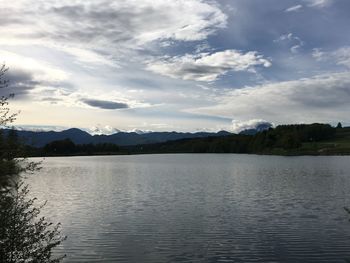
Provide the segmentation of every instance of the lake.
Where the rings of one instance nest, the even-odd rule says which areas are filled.
[[[342,207],[350,205],[350,157],[290,157],[220,154],[172,154],[166,155],[149,155],[45,158],[42,171],[27,178],[31,191],[31,195],[49,202],[42,212],[53,221],[62,223],[63,231],[69,237],[57,251],[68,254],[65,262],[340,262],[350,258],[350,217]]]

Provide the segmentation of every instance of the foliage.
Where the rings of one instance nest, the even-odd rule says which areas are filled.
[[[274,149],[282,149],[287,151],[299,149],[304,143],[311,142],[318,142],[326,140],[332,138],[335,134],[336,130],[328,124],[321,124],[316,123],[312,124],[286,125],[277,126],[275,129],[270,129],[266,131],[260,133],[254,136],[251,141],[249,152],[266,152],[270,151]]]
[[[5,126],[13,122],[18,114],[19,113],[10,113],[10,110],[8,106],[9,104],[9,99],[13,97],[14,95],[15,94],[10,94],[7,96],[1,96],[0,99],[0,126]],[[8,87],[9,83],[9,81],[3,78],[5,74],[8,70],[8,68],[4,65],[3,64],[0,68],[0,89],[3,89]]]
[[[254,135],[246,135],[242,134],[220,137],[186,139],[155,144],[133,146],[127,147],[131,153],[243,153],[266,154],[320,154],[327,153],[324,148],[318,148],[319,143],[336,138],[338,135],[342,134],[344,129],[336,129],[327,124],[317,124],[283,125],[260,132]],[[329,144],[327,150],[332,153],[340,148],[330,149]],[[315,146],[311,149],[304,146],[311,143]],[[339,153],[345,153],[346,148]]]
[[[34,203],[35,199],[28,198],[28,187],[23,184],[21,176],[24,173],[32,173],[40,168],[40,163],[31,162],[26,159],[24,149],[19,139],[15,130],[11,129],[7,134],[0,132],[0,263],[29,262],[37,263],[46,262],[59,262],[64,256],[53,259],[51,258],[52,249],[58,246],[65,238],[60,233],[60,224],[54,225],[48,221],[43,217],[39,218],[40,210],[43,206],[36,207]],[[13,95],[0,97],[0,126],[7,127],[15,120],[17,113],[10,113],[9,104],[9,100]],[[4,65],[0,68],[0,88],[8,88],[8,81],[3,79],[7,69]]]
[[[32,173],[40,169],[40,162],[30,162],[24,157],[26,153],[25,148],[20,142],[16,132],[13,128],[5,136],[1,130],[0,133],[0,179],[2,183],[6,183],[6,179],[10,178],[15,175],[22,173]]]
[[[74,155],[81,154],[79,155],[101,154],[105,154],[120,153],[121,150],[119,146],[111,143],[89,144],[84,144],[78,145],[74,144],[71,140],[67,138],[68,139],[54,141],[50,143],[45,145],[41,151],[42,154],[46,155]]]
[[[40,163],[28,162],[27,158],[23,158],[25,154],[24,148],[17,135],[16,131],[12,128],[5,135],[1,129],[0,132],[0,186],[5,183],[7,178],[25,172],[33,172],[39,169]],[[18,113],[11,113],[9,107],[9,99],[13,98],[15,94],[9,94],[8,96],[4,96],[0,97],[0,127],[7,127],[14,122]],[[0,68],[0,89],[4,89],[8,88],[9,84],[8,80],[4,79],[5,74],[8,70],[4,64]]]
[[[1,207],[0,220],[1,224],[0,231],[0,262],[4,263],[21,262],[31,262],[35,263],[50,262],[59,262],[64,256],[52,258],[52,249],[60,244],[66,238],[60,234],[60,223],[54,226],[43,217],[39,218],[40,210],[43,206],[36,207],[34,203],[36,199],[31,199],[27,197],[29,192],[28,187],[23,185],[23,183],[15,183],[12,188],[3,189],[0,195],[0,209]]]

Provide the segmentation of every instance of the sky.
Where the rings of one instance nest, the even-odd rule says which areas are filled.
[[[15,97],[11,102],[11,110],[20,112],[16,122],[16,126],[44,129],[82,128],[91,132],[108,134],[120,131],[214,131],[225,130],[235,132],[266,122],[275,124],[310,123],[317,122],[350,125],[350,0],[135,0],[22,0],[8,1],[0,0],[0,61],[10,68],[6,75],[10,82],[10,88],[0,90],[0,96],[15,92]]]

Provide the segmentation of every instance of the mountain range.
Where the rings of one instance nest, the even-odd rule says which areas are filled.
[[[217,137],[232,135],[233,133],[227,131],[211,132],[197,132],[193,133],[187,132],[174,132],[176,131],[168,132],[124,132],[120,131],[110,135],[92,135],[87,132],[77,128],[72,128],[61,131],[34,131],[18,129],[17,133],[20,139],[26,144],[35,147],[42,147],[51,142],[60,140],[69,139],[76,144],[87,144],[112,143],[121,146],[127,146],[159,143],[183,139]],[[253,135],[257,133],[271,128],[271,124],[259,124],[257,127],[241,131],[240,134],[249,135]],[[8,129],[4,129],[5,133],[9,130]]]
[[[175,140],[190,138],[217,137],[231,135],[232,133],[225,131],[220,131],[216,133],[204,132],[189,133],[177,132],[151,132],[147,133],[125,132],[120,132],[110,135],[92,135],[82,130],[76,128],[73,128],[61,131],[38,131],[16,130],[19,137],[25,144],[36,147],[42,147],[53,141],[69,139],[76,144],[86,144],[111,143],[123,146],[158,143]],[[5,133],[9,130],[8,129],[4,129]]]

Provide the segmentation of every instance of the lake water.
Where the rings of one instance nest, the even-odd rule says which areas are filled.
[[[350,218],[342,208],[350,205],[350,157],[287,157],[221,154],[186,154],[182,155],[152,155],[46,158],[39,173],[27,178],[32,195],[49,202],[43,211],[52,221],[62,223],[64,233],[69,236],[60,249],[67,254],[66,262],[319,262],[343,262],[350,257]]]

